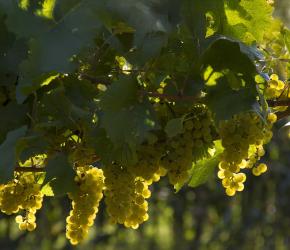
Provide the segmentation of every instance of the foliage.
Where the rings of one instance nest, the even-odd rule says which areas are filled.
[[[123,197],[122,189],[127,190],[126,199],[135,205],[131,212],[111,219],[115,222],[134,228],[147,219],[147,199],[151,195],[147,187],[167,174],[171,184],[179,189],[188,182],[190,186],[195,187],[205,182],[220,160],[220,176],[229,196],[243,189],[244,176],[240,181],[232,181],[244,167],[241,162],[246,160],[248,168],[255,167],[262,154],[260,149],[272,138],[271,127],[276,120],[289,114],[288,106],[289,40],[289,30],[279,21],[272,17],[273,7],[265,0],[197,0],[167,1],[126,0],[121,2],[114,0],[79,0],[69,1],[45,0],[36,2],[27,0],[13,1],[0,0],[0,114],[3,118],[0,127],[0,181],[4,186],[8,181],[17,182],[22,172],[36,173],[45,172],[37,183],[43,186],[43,195],[64,195],[68,193],[79,193],[80,186],[75,184],[75,175],[80,167],[93,166],[104,170],[105,180],[115,188],[105,190],[104,194],[111,203],[106,205],[114,210],[123,205],[118,196]],[[225,148],[224,153],[217,145],[219,139]],[[248,127],[250,116],[256,121]],[[214,149],[219,154],[210,154]],[[115,183],[110,181],[115,178],[119,178]],[[227,162],[227,167],[223,167],[223,162]],[[258,137],[253,135],[260,130]],[[241,127],[241,121],[247,121]],[[38,161],[39,155],[44,157]]]

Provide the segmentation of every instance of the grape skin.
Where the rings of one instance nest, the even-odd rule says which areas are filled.
[[[8,214],[8,215],[24,211],[25,216],[20,215],[16,216],[15,220],[18,224],[20,230],[24,230],[33,231],[36,227],[36,219],[35,215],[37,211],[42,207],[43,196],[41,192],[41,185],[37,183],[36,176],[32,173],[15,173],[15,179],[9,182],[5,185],[1,185],[0,190],[0,208],[2,212]]]
[[[126,168],[115,164],[106,166],[104,170],[105,176],[105,183],[106,187],[105,194],[105,202],[107,207],[107,211],[109,216],[112,223],[117,223],[122,224],[126,227],[137,229],[142,222],[148,220],[149,216],[147,212],[148,210],[148,202],[145,200],[151,196],[148,183],[143,179],[139,177],[136,177]]]
[[[192,167],[192,163],[197,161],[202,158],[206,156],[208,148],[213,147],[213,142],[215,135],[215,129],[213,125],[213,121],[211,117],[211,114],[208,109],[205,105],[196,105],[193,109],[192,114],[189,119],[184,122],[184,129],[183,133],[176,136],[172,138],[168,139],[167,146],[167,154],[162,158],[161,163],[162,167],[168,171],[168,177],[169,181],[172,185],[176,185],[178,183],[185,183],[189,179],[190,175],[189,171]]]
[[[72,245],[76,245],[83,241],[87,237],[89,229],[93,224],[97,214],[98,210],[99,204],[103,196],[104,178],[103,171],[97,168],[86,166],[84,167],[78,167],[77,172],[77,176],[74,178],[78,185],[78,190],[75,192],[69,193],[69,197],[72,201],[72,209],[69,216],[66,219],[67,224],[66,229],[66,236],[70,241]]]
[[[222,144],[224,148],[219,165],[218,177],[221,181],[227,195],[232,197],[238,191],[242,191],[244,188],[244,183],[246,180],[246,174],[239,172],[243,169],[252,169],[252,173],[257,176],[267,171],[267,166],[264,164],[260,164],[257,168],[255,165],[265,153],[263,145],[269,142],[272,136],[271,129],[274,119],[268,122],[270,124],[265,124],[258,115],[253,112],[245,112],[235,116],[231,119],[220,123],[220,135],[222,140]]]

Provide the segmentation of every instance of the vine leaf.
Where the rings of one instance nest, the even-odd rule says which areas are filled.
[[[14,169],[16,165],[17,159],[17,143],[20,138],[24,136],[27,130],[27,126],[24,126],[17,129],[13,130],[9,132],[8,133],[5,140],[0,146],[0,183],[4,183],[10,180],[13,176]]]
[[[106,131],[109,138],[113,144],[114,152],[116,153],[115,157],[121,159],[123,164],[129,164],[134,163],[135,157],[136,146],[142,142],[146,137],[149,131],[156,128],[156,124],[152,117],[151,112],[149,108],[143,105],[136,105],[129,109],[121,110],[117,112],[108,111],[102,116],[101,125]],[[126,159],[131,161],[126,161]]]
[[[217,84],[208,88],[208,94],[205,101],[209,107],[215,114],[215,119],[217,123],[221,120],[229,119],[233,115],[251,109],[253,104],[256,102],[256,97],[255,92],[251,91],[251,89],[247,88],[242,88],[238,90],[233,90],[228,82],[226,78],[220,78]]]
[[[176,24],[176,22],[179,18],[180,1],[176,0],[166,1],[168,0],[156,1],[130,0],[125,0],[121,2],[117,0],[108,0],[107,3],[108,11],[114,14],[115,19],[117,16],[121,22],[125,22],[134,32],[132,39],[132,44],[135,49],[134,51],[128,54],[129,61],[140,66],[146,63],[146,61],[155,56],[160,52],[162,47],[166,44],[170,32]],[[121,37],[119,35],[119,41],[122,45]],[[125,46],[118,46],[119,49]]]
[[[184,117],[180,117],[182,118],[176,118],[169,121],[168,122],[165,127],[165,129],[164,129],[168,137],[173,137],[183,132],[183,127]]]
[[[226,0],[225,3],[226,8],[225,9],[227,19],[227,22],[224,26],[224,33],[228,35],[236,38],[247,43],[260,42],[263,40],[265,32],[267,32],[273,21],[272,15],[273,9],[266,1],[262,0],[244,0],[238,1]]]
[[[75,181],[74,182],[75,173],[71,164],[69,163],[68,158],[65,154],[61,153],[57,154],[48,160],[46,167],[46,184],[49,182],[55,196],[61,196],[69,192],[74,191],[77,187]]]
[[[1,13],[1,8],[0,11],[0,42],[1,46],[0,51],[0,82],[6,85],[14,83],[16,80],[19,69],[19,65],[21,61],[25,59],[27,55],[27,45],[25,39],[17,39],[15,35],[10,32],[9,31],[5,23],[5,15]]]
[[[86,98],[76,97],[75,91],[79,90],[78,91],[83,94],[82,97],[88,97],[89,100],[91,96],[87,95],[83,92],[81,88],[73,89],[75,84],[73,82],[69,88],[67,83],[65,86],[68,88],[63,88],[63,86],[60,86],[51,90],[49,93],[45,93],[41,99],[41,101],[44,105],[41,106],[38,113],[41,118],[42,123],[36,125],[40,128],[46,128],[52,126],[59,128],[69,126],[77,126],[77,122],[80,123],[80,122],[84,123],[89,124],[91,120],[89,120],[90,113],[87,108],[84,99]]]
[[[231,70],[237,74],[241,75],[240,77],[249,85],[255,88],[254,82],[254,77],[257,73],[256,65],[254,60],[259,58],[260,55],[257,50],[242,43],[233,39],[223,36],[210,36],[203,45],[202,65],[206,66],[211,65],[215,71]]]
[[[20,8],[19,7],[16,1],[12,1],[0,0],[0,6],[6,11],[7,15],[6,24],[9,30],[15,34],[19,38],[30,38],[42,33],[46,31],[50,28],[50,22],[47,21],[47,19],[42,18],[29,11],[26,11]]]
[[[46,153],[49,146],[49,144],[45,138],[44,138],[39,134],[31,134],[28,136],[26,136],[19,139],[17,145],[18,152],[19,158],[20,161],[24,162],[30,158],[36,155],[40,154],[44,154]]]
[[[135,157],[136,146],[142,142],[146,137],[149,131],[157,128],[156,120],[153,114],[151,105],[147,102],[139,103],[137,96],[137,85],[136,80],[132,79],[129,77],[123,77],[112,84],[104,94],[100,97],[100,105],[104,112],[101,116],[100,126],[105,129],[107,135],[113,144],[113,149],[116,155],[113,155],[126,163],[126,161],[133,161],[137,158]]]
[[[250,110],[253,104],[255,103],[257,94],[254,76],[258,73],[254,61],[259,55],[255,49],[235,40],[222,36],[214,36],[206,40],[207,44],[204,49],[202,60],[204,67],[209,65],[217,72],[222,72],[230,70],[230,74],[228,73],[225,77],[219,78],[216,85],[208,87],[208,93],[206,97],[206,102],[210,108],[214,111],[216,115],[215,117],[217,121],[230,118],[234,114],[247,110]],[[235,82],[239,84],[232,84]],[[235,80],[233,81],[233,76]]]
[[[51,197],[54,196],[54,193],[52,188],[50,184],[50,182],[46,183],[43,187],[42,185],[41,192],[43,195]]]
[[[23,102],[28,95],[39,88],[43,79],[55,74],[55,72],[62,73],[68,73],[74,71],[77,65],[73,59],[83,48],[88,47],[93,44],[93,39],[100,29],[103,26],[98,17],[94,12],[95,11],[102,7],[103,1],[89,1],[83,0],[76,5],[76,6],[51,28],[47,31],[37,35],[35,39],[30,44],[30,48],[31,52],[27,60],[23,61],[21,65],[21,75],[17,89],[17,98],[18,102]]]
[[[1,120],[0,125],[0,143],[4,140],[7,133],[11,130],[13,130],[25,125],[28,124],[28,118],[26,114],[27,114],[28,110],[28,106],[25,104],[20,105],[14,102],[10,102],[7,106],[4,106],[0,107],[0,117],[6,118]],[[17,119],[14,118],[17,117]]]
[[[124,76],[119,79],[112,84],[112,85],[108,87],[107,91],[106,91],[101,95],[100,100],[100,104],[104,111],[110,111],[115,112],[119,111],[124,108],[128,108],[133,105],[137,102],[137,85],[136,81],[129,76]]]
[[[198,161],[195,163],[190,171],[192,177],[191,178],[188,185],[191,187],[196,187],[206,182],[208,179],[213,173],[219,162],[220,155],[223,151],[223,148],[221,144],[221,141],[216,141],[215,144],[215,151],[210,158],[206,158]]]
[[[209,0],[197,0],[193,1],[189,0],[183,0],[183,13],[184,21],[188,27],[195,39],[201,40],[201,41],[205,38],[206,34],[207,23],[206,22],[206,14],[210,12],[219,20],[224,18],[224,4],[223,0],[217,0],[213,1]]]

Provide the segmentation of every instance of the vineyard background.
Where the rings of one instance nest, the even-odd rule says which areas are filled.
[[[290,169],[289,140],[287,128],[280,129],[286,121],[281,121],[276,124],[274,140],[267,147],[267,155],[262,160],[268,164],[270,171],[260,178],[252,176],[247,180],[247,186],[243,193],[231,198],[224,195],[224,191],[214,175],[207,184],[195,189],[184,187],[176,196],[172,187],[164,180],[158,185],[153,186],[154,191],[151,200],[150,220],[136,231],[132,230],[124,230],[122,226],[110,225],[107,221],[105,210],[101,208],[94,227],[88,240],[83,244],[77,247],[71,247],[65,238],[65,223],[63,219],[70,209],[68,198],[56,199],[45,199],[45,205],[38,215],[38,230],[28,233],[19,232],[13,218],[0,214],[0,242],[1,250],[28,250],[37,249],[41,250],[62,249],[110,250],[157,249],[163,250],[212,249],[216,250],[223,249],[239,249],[262,250],[273,249],[282,250],[290,248],[290,216],[289,212],[290,202],[288,195],[290,191]],[[280,16],[288,27],[290,27],[290,0],[278,0],[277,5],[276,15]]]

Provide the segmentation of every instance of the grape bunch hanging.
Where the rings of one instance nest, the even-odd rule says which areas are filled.
[[[123,165],[116,161],[99,168],[90,165],[95,159],[88,158],[73,162],[76,174],[75,179],[77,189],[72,192],[68,193],[72,208],[66,219],[66,236],[72,245],[76,245],[83,241],[88,235],[90,228],[93,224],[98,212],[100,202],[104,199],[108,216],[111,223],[123,225],[128,228],[137,229],[141,224],[149,219],[149,205],[148,200],[151,195],[150,186],[164,176],[174,186],[180,183],[186,183],[190,177],[190,171],[193,163],[205,158],[209,157],[209,150],[213,148],[215,140],[221,140],[223,148],[220,158],[218,174],[227,195],[232,196],[244,189],[247,170],[251,171],[253,175],[258,176],[266,172],[267,168],[266,164],[258,162],[265,153],[264,146],[271,140],[272,134],[271,130],[278,117],[272,112],[268,112],[265,118],[253,111],[245,112],[235,115],[229,120],[221,121],[218,125],[214,124],[212,113],[205,104],[196,104],[184,118],[182,132],[172,137],[151,135],[151,139],[143,143],[137,150],[137,160],[135,164],[129,165]],[[16,215],[15,219],[21,230],[33,231],[36,227],[36,213],[42,206],[43,198],[40,172],[21,172],[15,171],[14,179],[0,187],[0,208],[3,213]],[[269,81],[264,91],[269,94],[271,98],[281,94],[282,81],[278,80],[274,74]],[[45,169],[46,156],[36,156],[32,160]],[[26,163],[20,165],[24,168],[32,164]],[[73,151],[71,160],[76,159]]]

